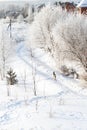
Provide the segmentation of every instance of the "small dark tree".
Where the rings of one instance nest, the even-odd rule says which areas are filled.
[[[13,85],[18,83],[18,80],[16,79],[17,75],[16,76],[15,71],[14,73],[12,68],[9,68],[11,69],[7,72],[7,76],[6,77],[8,85]]]
[[[55,81],[56,79],[56,74],[53,70],[53,77]]]

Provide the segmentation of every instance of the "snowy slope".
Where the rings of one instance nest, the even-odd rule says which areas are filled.
[[[71,78],[67,78],[63,76],[58,72],[55,69],[55,65],[54,61],[50,55],[45,53],[44,50],[38,48],[34,49],[28,49],[25,45],[26,36],[28,29],[29,24],[21,23],[13,23],[12,28],[12,35],[13,39],[17,42],[15,45],[15,54],[10,58],[9,63],[9,67],[12,67],[16,73],[19,81],[17,85],[13,86],[10,86],[10,95],[11,96],[7,97],[7,89],[6,82],[4,81],[0,81],[0,130],[87,130],[87,90],[85,86],[78,80],[73,79]],[[34,96],[33,91],[33,82],[32,71],[35,72],[35,77],[37,92],[37,96]],[[53,71],[56,71],[57,76],[57,80],[54,80],[52,75]],[[24,79],[26,73],[26,80],[24,85]],[[7,24],[5,24],[4,28],[7,28]],[[33,57],[31,57],[31,52],[32,50]],[[8,31],[8,36],[9,34],[9,29]],[[25,88],[26,85],[26,90]]]

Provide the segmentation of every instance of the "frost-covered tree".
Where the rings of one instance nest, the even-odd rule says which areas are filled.
[[[63,11],[59,8],[47,6],[48,7],[44,8],[35,16],[34,21],[31,26],[29,30],[29,35],[28,33],[29,39],[29,45],[36,47],[40,47],[46,49],[44,50],[49,51],[54,58],[57,66],[58,68],[62,66],[60,65],[65,65],[65,64],[68,60],[68,63],[72,61],[73,62],[75,63],[76,61],[76,65],[73,68],[71,63],[71,67],[73,70],[76,66],[77,68],[77,64],[81,67],[84,72],[86,72],[87,70],[87,32],[87,21],[86,16],[78,15],[79,14],[68,13],[65,11]]]
[[[45,50],[48,50],[53,56],[54,46],[54,41],[52,33],[52,30],[55,25],[57,21],[57,17],[58,19],[61,15],[62,14],[58,8],[54,7],[52,7],[48,6],[44,8],[38,13],[37,13],[34,19],[34,21],[31,26],[29,30],[29,35],[28,33],[29,39],[29,45],[30,43],[33,47],[33,45],[38,47],[45,48]],[[62,18],[64,16],[63,14]],[[59,14],[57,13],[60,12]]]
[[[56,45],[55,57],[57,60],[58,61],[60,57],[60,60],[63,61],[67,59],[71,61],[75,61],[79,63],[82,67],[83,65],[84,70],[87,71],[87,20],[85,16],[82,16],[70,14],[65,18],[67,19],[62,19],[62,21],[58,20],[53,32],[54,37]]]
[[[0,30],[0,64],[1,76],[2,80],[5,76],[5,74],[7,61],[11,55],[12,51],[13,46],[12,48],[12,42],[8,35],[7,36],[6,31],[3,26],[4,26],[1,22],[0,25],[1,23]]]

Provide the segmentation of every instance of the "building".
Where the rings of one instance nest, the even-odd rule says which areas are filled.
[[[86,14],[87,16],[87,0],[83,0],[77,5],[78,11],[82,14]]]

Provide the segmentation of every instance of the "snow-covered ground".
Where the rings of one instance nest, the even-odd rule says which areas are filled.
[[[12,26],[12,37],[15,42],[16,42],[14,46],[14,53],[9,59],[9,63],[7,64],[8,66],[13,68],[17,75],[18,80],[18,84],[13,86],[9,86],[10,94],[9,98],[7,95],[7,86],[5,81],[0,81],[0,130],[87,130],[87,89],[86,87],[87,85],[82,83],[81,81],[70,78],[67,78],[61,75],[56,69],[54,61],[50,55],[44,52],[44,50],[38,48],[34,49],[29,48],[25,45],[26,41],[27,32],[29,27],[29,25],[24,23],[13,23]],[[33,74],[34,74],[35,83],[37,92],[37,96],[34,96],[33,90],[34,86],[34,82],[32,73]],[[52,74],[54,70],[55,71],[57,77],[55,81]],[[8,24],[7,26],[6,22],[4,28],[7,28]],[[9,30],[7,30],[8,32],[8,36],[9,34]]]

